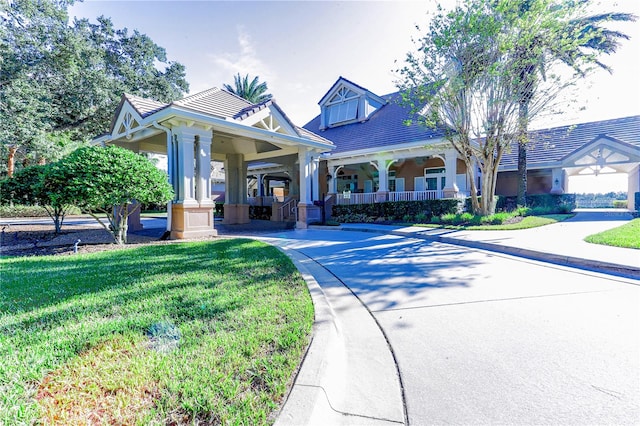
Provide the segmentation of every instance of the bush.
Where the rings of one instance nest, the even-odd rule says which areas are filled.
[[[332,205],[332,217],[347,217],[353,214],[363,215],[372,219],[372,221],[378,218],[386,218],[390,220],[394,220],[403,219],[406,214],[412,217],[421,214],[428,219],[434,216],[438,216],[448,213],[455,213],[458,208],[459,201],[455,199],[439,199],[437,200],[413,201],[388,202],[369,204],[337,205]]]
[[[549,208],[549,214],[558,213],[569,213],[576,208],[576,194],[536,194],[534,195],[527,195],[526,199],[528,207],[533,209],[539,207]],[[496,206],[496,211],[504,211],[511,212],[517,209],[516,196],[499,196]],[[466,205],[470,206],[470,199]]]
[[[0,205],[0,217],[6,218],[27,217],[49,217],[48,214],[44,208],[40,206],[35,206],[19,205]]]
[[[416,223],[427,223],[428,220],[428,216],[427,215],[423,213],[420,213],[416,215],[415,218]]]
[[[613,207],[616,208],[626,208],[628,203],[627,200],[614,200],[613,203]]]
[[[336,216],[333,217],[334,220],[340,223],[371,223],[376,220],[372,217],[362,213],[348,213],[348,214]]]
[[[270,220],[272,213],[272,206],[249,206],[249,218],[251,219],[266,220]]]

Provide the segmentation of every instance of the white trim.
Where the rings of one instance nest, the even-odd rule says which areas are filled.
[[[236,136],[246,137],[250,138],[287,146],[297,146],[301,145],[315,150],[319,152],[328,152],[336,147],[332,144],[326,143],[296,136],[273,132],[255,127],[248,126],[242,122],[231,121],[201,113],[196,112],[176,106],[170,106],[146,117],[139,122],[140,126],[137,129],[143,130],[151,126],[154,121],[169,127],[174,126],[167,126],[167,122],[171,120],[183,121],[186,126],[197,124],[209,130],[231,133]],[[107,142],[113,140],[121,139],[124,135],[115,133],[97,138],[93,141]],[[123,108],[120,113],[119,118],[122,113]]]

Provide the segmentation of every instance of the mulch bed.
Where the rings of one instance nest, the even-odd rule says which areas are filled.
[[[22,224],[0,225],[0,256],[21,256],[64,255],[74,254],[74,244],[79,240],[77,253],[85,253],[123,248],[115,243],[110,233],[96,223],[95,225],[62,225],[62,233],[56,234],[52,224]],[[156,238],[137,235],[129,233],[127,246],[152,243],[162,243]]]

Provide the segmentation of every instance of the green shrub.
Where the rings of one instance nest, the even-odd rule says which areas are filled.
[[[272,206],[249,206],[249,218],[251,219],[266,220],[270,220],[272,213]]]
[[[505,212],[500,212],[493,215],[492,215],[487,218],[489,224],[496,225],[502,224],[508,219],[512,217],[513,217],[513,215]]]
[[[438,224],[442,223],[442,220],[440,216],[433,216],[430,221],[433,224]]]
[[[36,206],[22,205],[16,204],[14,205],[0,205],[0,217],[7,218],[32,217],[49,217],[49,216],[45,209],[41,206]],[[70,207],[66,215],[76,215],[81,214],[80,208],[75,207]]]
[[[404,222],[408,222],[406,223],[412,222],[414,221],[414,217],[408,214],[405,214],[402,219],[403,221]]]
[[[342,217],[351,214],[362,214],[370,217],[374,220],[378,218],[386,218],[390,220],[402,220],[406,214],[414,217],[419,214],[422,214],[429,218],[447,213],[455,213],[458,209],[459,200],[454,199],[440,199],[436,200],[414,201],[388,202],[369,204],[337,205],[332,205],[332,217]]]
[[[526,196],[527,207],[531,208],[544,207],[550,208],[549,213],[547,214],[560,213],[569,213],[576,208],[576,194],[535,194]],[[496,211],[505,211],[510,212],[517,209],[516,196],[499,196],[496,206]],[[466,204],[470,207],[470,201]]]
[[[627,200],[614,200],[613,203],[613,207],[616,208],[626,208],[628,203]]]
[[[428,220],[428,216],[426,214],[422,213],[418,213],[415,217],[416,224],[417,223],[427,223]]]

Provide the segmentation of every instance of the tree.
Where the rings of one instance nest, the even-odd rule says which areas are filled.
[[[108,231],[112,234],[117,244],[126,244],[128,227],[128,217],[140,208],[140,204],[157,203],[165,203],[173,198],[173,191],[164,172],[157,168],[148,160],[142,156],[126,149],[114,146],[103,147],[94,146],[80,148],[58,162],[55,166],[67,183],[67,188],[75,204],[93,217]],[[109,222],[108,226],[99,219],[98,214],[104,214]]]
[[[518,78],[516,71],[527,66],[526,60],[515,55],[513,47],[523,38],[535,37],[543,27],[548,26],[552,32],[557,23],[548,16],[517,33],[503,31],[503,23],[494,10],[509,10],[512,0],[497,0],[493,1],[471,0],[447,13],[440,9],[432,21],[426,35],[419,39],[417,52],[409,52],[404,67],[398,70],[400,78],[396,85],[403,91],[403,98],[417,120],[431,127],[443,127],[448,144],[454,148],[465,164],[471,187],[473,213],[489,215],[495,212],[495,189],[499,162],[517,136],[520,94],[529,90],[526,86],[535,85],[534,96],[529,101],[529,117],[533,117],[551,105],[561,90],[575,81],[571,77],[563,81],[559,76],[551,74],[544,80]],[[474,172],[477,168],[481,170],[481,196],[478,200]],[[568,41],[562,51],[573,47]],[[564,10],[555,10],[558,15]]]
[[[39,205],[44,209],[53,221],[56,234],[60,233],[66,214],[73,204],[68,189],[65,175],[60,173],[59,169],[54,165],[35,165],[22,168],[12,177],[0,180],[0,191],[3,203],[15,203],[25,205]]]
[[[245,77],[241,77],[239,73],[234,78],[235,88],[228,84],[224,84],[224,89],[254,104],[262,103],[272,98],[272,94],[264,93],[268,90],[266,82],[259,83],[259,78],[257,75],[250,83],[248,73]]]
[[[523,81],[543,78],[549,71],[549,64],[557,60],[574,69],[580,76],[585,76],[590,68],[594,65],[612,73],[611,69],[599,59],[604,54],[612,54],[616,52],[622,39],[630,39],[626,34],[606,28],[602,25],[610,22],[633,21],[637,19],[632,13],[603,13],[590,15],[585,12],[590,1],[586,0],[573,1],[565,0],[558,3],[544,0],[528,0],[514,3],[511,9],[495,12],[503,14],[505,31],[518,31],[522,27],[539,20],[541,15],[552,14],[551,19],[560,18],[553,10],[560,7],[564,9],[563,21],[559,22],[559,26],[546,34],[541,33],[529,38],[524,38],[513,48],[522,66],[516,73]],[[535,84],[526,85],[527,90],[522,91],[519,108],[520,122],[518,142],[518,178],[517,205],[526,205],[527,172],[527,151],[529,115],[529,100],[534,96]],[[576,43],[570,43],[571,49],[557,47],[565,45],[566,38],[573,39]]]
[[[54,161],[86,140],[108,130],[111,116],[124,92],[167,102],[180,98],[188,89],[183,65],[167,60],[165,50],[156,44],[147,36],[136,31],[130,32],[126,29],[116,29],[109,18],[99,17],[96,24],[84,19],[68,23],[67,6],[73,1],[61,0],[11,0],[0,4],[0,155],[7,160],[10,146],[18,147],[15,156],[34,163],[43,160]]]

